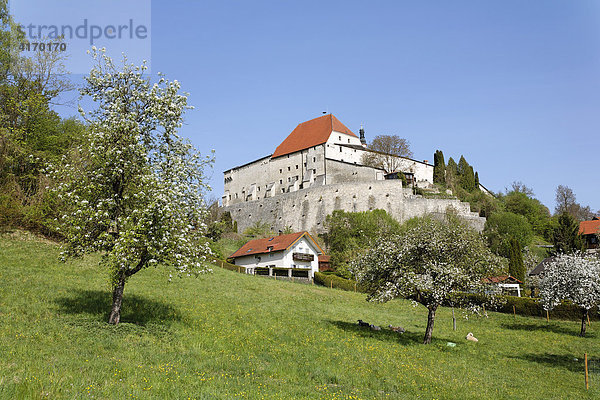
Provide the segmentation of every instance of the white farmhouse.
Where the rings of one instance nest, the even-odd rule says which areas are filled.
[[[235,265],[245,267],[246,273],[273,276],[295,277],[313,279],[314,273],[319,271],[318,256],[324,252],[308,232],[296,232],[298,233],[287,234],[249,241],[230,256]]]

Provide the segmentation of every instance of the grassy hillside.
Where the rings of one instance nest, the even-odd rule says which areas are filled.
[[[432,345],[420,345],[426,322],[426,310],[401,300],[385,304],[369,304],[361,294],[243,275],[218,269],[210,275],[167,282],[168,272],[158,269],[145,270],[126,285],[122,322],[117,328],[106,324],[110,301],[106,273],[97,266],[98,256],[62,264],[57,262],[57,246],[21,235],[0,237],[0,399],[68,398],[120,399],[131,398],[215,399],[226,398],[275,399],[400,399],[540,399],[599,398],[600,376],[592,373],[590,391],[584,390],[583,353],[600,358],[599,328],[594,324],[587,339],[577,337],[579,326],[573,322],[553,322],[491,313],[490,318],[459,318],[457,331],[453,332],[449,309],[439,310]],[[358,318],[380,325],[402,325],[408,332],[401,337],[387,330],[376,332],[359,328],[355,323]],[[463,337],[472,330],[480,343],[466,342]],[[458,344],[453,349],[445,344],[450,341]]]

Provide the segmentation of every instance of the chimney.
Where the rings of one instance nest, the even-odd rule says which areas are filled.
[[[360,140],[363,147],[367,147],[367,143],[365,137],[365,133],[364,128],[362,123],[359,131],[360,139]]]

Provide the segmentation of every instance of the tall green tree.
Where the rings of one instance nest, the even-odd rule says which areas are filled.
[[[207,241],[202,236],[206,227],[202,222],[206,207],[202,193],[207,189],[203,169],[212,162],[212,157],[202,157],[189,142],[178,136],[177,131],[182,125],[184,111],[189,108],[186,94],[180,94],[180,84],[176,81],[168,81],[162,75],[154,85],[144,74],[146,65],[136,66],[125,61],[120,68],[103,52],[92,48],[95,66],[85,78],[86,84],[81,90],[82,96],[90,96],[98,107],[83,116],[89,121],[91,132],[88,142],[81,146],[84,162],[64,165],[56,171],[56,178],[66,177],[59,188],[65,211],[59,223],[67,245],[64,257],[100,252],[102,256],[101,264],[107,268],[111,278],[113,300],[108,323],[119,324],[125,283],[136,273],[151,266],[163,265],[171,268],[180,275],[198,274],[209,270],[207,263],[212,255]]]
[[[565,212],[560,215],[554,228],[552,234],[552,241],[554,246],[553,253],[556,254],[570,254],[584,249],[584,244],[581,236],[579,233],[579,222],[571,215]]]
[[[457,184],[458,182],[459,177],[458,170],[458,166],[452,157],[448,158],[448,163],[446,169],[446,184],[451,187]]]
[[[515,239],[519,244],[520,248],[527,246],[532,241],[533,235],[531,226],[525,217],[509,212],[494,212],[487,220],[483,231],[484,235],[487,239],[490,249],[497,254],[509,258],[510,256],[510,243],[511,239]]]
[[[524,282],[525,276],[525,268],[522,253],[522,249],[519,243],[515,238],[511,238],[509,242],[510,249],[509,268],[509,275],[513,276],[522,282]]]
[[[335,270],[341,275],[347,277],[351,276],[348,271],[348,267],[350,260],[370,246],[375,241],[380,237],[394,234],[398,232],[400,228],[400,224],[389,215],[386,211],[377,209],[377,210],[353,213],[340,210],[336,210],[331,214],[327,216],[325,221],[326,233],[321,235],[331,257],[331,263]]]
[[[446,182],[446,167],[442,150],[437,150],[434,154],[434,162],[433,179],[434,183],[445,184]]]

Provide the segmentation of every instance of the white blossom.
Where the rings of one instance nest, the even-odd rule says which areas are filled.
[[[90,96],[99,106],[85,115],[80,106],[80,111],[89,124],[90,134],[85,144],[80,147],[81,161],[66,163],[54,169],[54,176],[60,183],[57,190],[62,197],[65,207],[64,214],[58,222],[68,244],[63,254],[63,258],[98,251],[103,253],[103,263],[111,269],[113,279],[127,278],[147,266],[160,264],[173,268],[178,275],[192,275],[209,271],[206,261],[210,259],[211,252],[207,242],[203,237],[205,226],[200,222],[206,210],[203,193],[209,188],[205,183],[204,168],[211,165],[214,156],[201,156],[188,141],[177,135],[177,128],[181,125],[187,105],[187,96],[179,93],[179,83],[169,81],[161,77],[157,84],[151,84],[150,79],[144,76],[145,65],[139,68],[125,62],[120,70],[102,49],[92,48],[92,54],[97,63],[86,78],[86,85],[81,91],[82,96]]]
[[[591,308],[600,304],[600,260],[596,257],[576,253],[574,254],[563,254],[559,255],[545,266],[540,284],[540,296],[545,309],[550,310],[566,299],[582,309],[582,325],[580,335],[585,336],[585,320]]]

